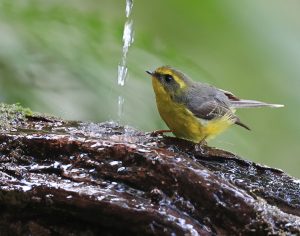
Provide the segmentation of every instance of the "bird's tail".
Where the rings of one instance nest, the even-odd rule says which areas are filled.
[[[278,104],[271,104],[263,102],[252,100],[239,100],[235,101],[230,101],[231,103],[232,108],[249,108],[264,107],[268,107],[277,108],[284,107],[284,105]]]
[[[236,124],[250,131],[252,129],[248,128],[250,127],[246,125],[239,120],[241,119],[237,119],[235,122],[235,124]]]

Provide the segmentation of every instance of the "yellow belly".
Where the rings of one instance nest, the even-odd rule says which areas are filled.
[[[160,115],[170,129],[171,129],[175,136],[181,138],[193,141],[193,142],[198,143],[203,140],[212,138],[226,129],[233,123],[229,116],[224,116],[220,118],[211,120],[204,120],[198,118],[182,104],[177,103],[172,101],[170,97],[166,93],[163,88],[156,88],[155,92],[157,105]]]

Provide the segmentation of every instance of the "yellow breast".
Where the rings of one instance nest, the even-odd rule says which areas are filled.
[[[230,126],[232,124],[232,120],[227,115],[221,118],[215,119],[209,121],[197,118],[192,112],[188,110],[184,104],[180,104],[173,101],[170,96],[165,90],[159,83],[156,79],[152,79],[153,86],[156,96],[156,101],[158,109],[160,115],[167,125],[172,131],[176,137],[186,139],[198,143],[203,140],[211,138],[220,133]]]

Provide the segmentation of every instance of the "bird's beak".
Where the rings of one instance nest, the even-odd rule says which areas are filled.
[[[154,73],[149,71],[147,71],[145,72],[152,76],[154,76]]]

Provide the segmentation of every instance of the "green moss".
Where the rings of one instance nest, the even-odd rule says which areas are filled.
[[[10,105],[8,104],[0,103],[0,130],[7,130],[11,128],[13,126],[15,127],[22,122],[26,121],[26,117],[31,116],[34,114],[29,108],[24,108],[19,104],[14,104]]]
[[[25,115],[25,117],[28,116],[33,116],[34,113],[33,112],[30,108],[25,108],[23,107],[18,103],[11,105],[6,105],[6,106],[12,107],[13,110],[11,111],[22,113],[24,117]]]

